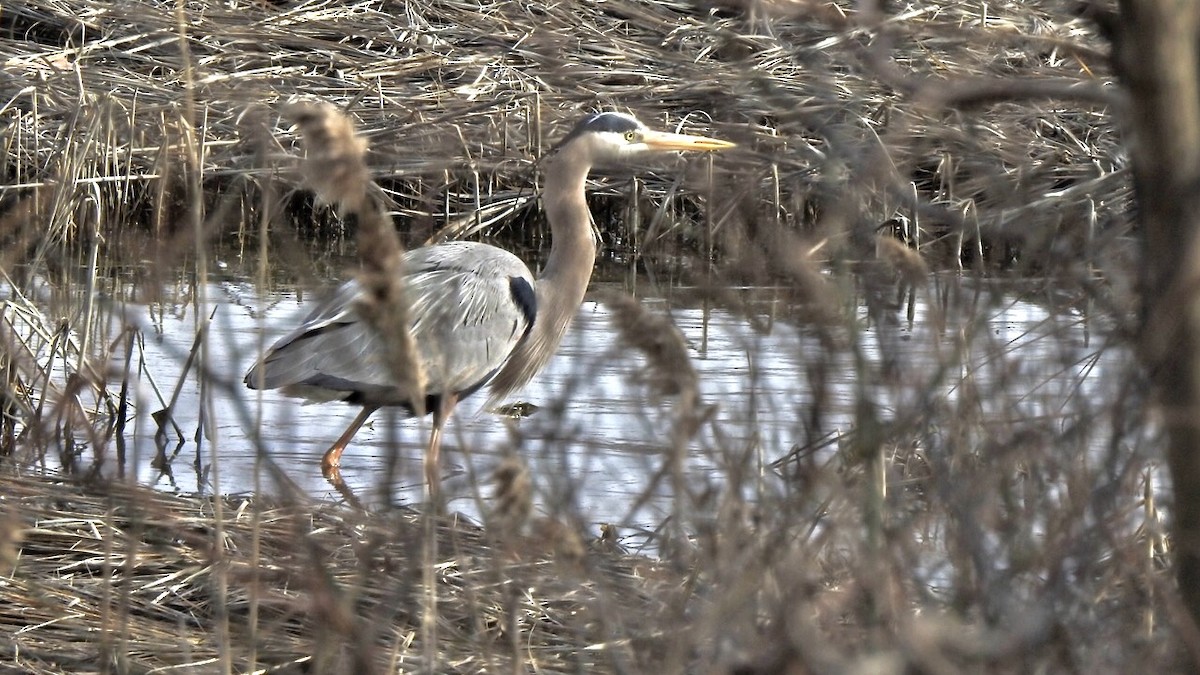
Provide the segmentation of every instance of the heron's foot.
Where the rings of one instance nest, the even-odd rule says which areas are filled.
[[[340,467],[340,453],[335,454],[331,452],[327,452],[323,457],[321,462],[322,474],[326,479],[331,481],[336,480],[341,480]]]

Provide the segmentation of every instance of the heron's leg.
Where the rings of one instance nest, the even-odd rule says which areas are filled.
[[[457,403],[457,395],[453,394],[443,395],[437,408],[433,412],[433,426],[428,447],[424,459],[424,469],[428,496],[435,507],[440,509],[440,446],[443,427]]]
[[[322,473],[328,479],[339,473],[340,457],[355,435],[368,418],[377,410],[380,406],[368,405],[363,408],[346,430],[326,452],[322,459]]]

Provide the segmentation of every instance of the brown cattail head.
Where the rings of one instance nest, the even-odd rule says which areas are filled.
[[[895,237],[885,233],[876,236],[876,257],[900,274],[906,282],[915,285],[923,285],[928,278],[929,272],[928,266],[920,253]]]
[[[697,376],[687,352],[687,345],[682,335],[669,318],[646,311],[637,301],[627,295],[612,293],[603,297],[603,301],[612,311],[612,320],[624,344],[644,355],[647,362],[648,383],[655,394],[662,396],[680,396],[686,399],[694,398],[697,390]]]
[[[332,105],[324,102],[301,101],[288,104],[282,112],[297,125],[306,145],[307,155],[302,171],[306,181],[322,201],[336,205],[343,216],[349,213],[362,213],[371,179],[365,163],[366,141],[358,137],[351,119]]]
[[[520,458],[513,454],[509,454],[494,471],[493,476],[495,484],[494,501],[495,507],[489,524],[503,537],[513,537],[521,532],[529,518],[532,508],[532,486],[527,468]]]
[[[285,114],[296,123],[307,146],[308,152],[303,171],[309,184],[323,200],[338,205],[340,214],[357,229],[359,257],[363,267],[358,278],[363,292],[357,303],[357,311],[384,339],[388,364],[397,387],[405,392],[415,414],[424,414],[425,373],[413,335],[402,267],[403,250],[390,218],[382,206],[370,196],[371,179],[365,163],[366,141],[358,137],[350,119],[334,106],[324,103],[300,102],[288,104]]]

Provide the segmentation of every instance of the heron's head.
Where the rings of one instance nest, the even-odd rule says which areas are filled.
[[[677,151],[714,151],[735,147],[734,143],[702,136],[672,133],[653,130],[632,116],[614,112],[603,112],[588,116],[574,127],[555,148],[561,151],[582,152],[594,165],[625,161],[634,157],[646,154]]]

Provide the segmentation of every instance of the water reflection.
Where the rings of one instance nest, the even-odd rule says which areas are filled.
[[[847,310],[854,319],[832,327],[806,324],[803,310],[774,289],[745,289],[737,306],[700,301],[688,288],[641,298],[651,311],[669,313],[690,346],[710,417],[688,447],[685,470],[691,496],[724,489],[732,475],[746,491],[783,489],[772,464],[810,448],[837,448],[829,439],[854,427],[858,401],[869,398],[882,418],[920,408],[920,398],[973,396],[986,415],[999,420],[1060,415],[1071,400],[1102,396],[1105,368],[1126,368],[1127,353],[1091,344],[1087,312],[1059,300],[956,277],[934,277],[928,287],[914,293],[900,286],[861,284]],[[199,322],[188,305],[125,306],[123,323],[141,329],[133,372],[137,411],[161,410],[175,396],[167,440],[171,473],[152,467],[157,426],[149,414],[136,414],[125,442],[129,468],[141,482],[186,492],[247,492],[278,489],[276,470],[305,492],[319,497],[338,498],[321,476],[319,458],[358,410],[340,403],[308,405],[275,392],[246,390],[239,380],[258,354],[304,315],[310,294],[285,288],[264,293],[244,279],[226,279],[205,288],[211,315],[204,356],[210,387],[186,367]],[[586,301],[556,357],[536,380],[512,398],[537,408],[531,416],[514,421],[481,410],[483,396],[465,400],[446,429],[443,472],[449,507],[479,518],[491,493],[490,475],[507,453],[517,453],[529,463],[541,511],[557,511],[567,504],[582,521],[654,528],[673,510],[673,488],[662,472],[671,443],[672,401],[655,399],[644,382],[645,362],[622,348],[603,304]],[[428,420],[399,419],[393,411],[381,410],[356,438],[341,461],[344,479],[366,502],[421,500],[421,455],[429,433]]]

